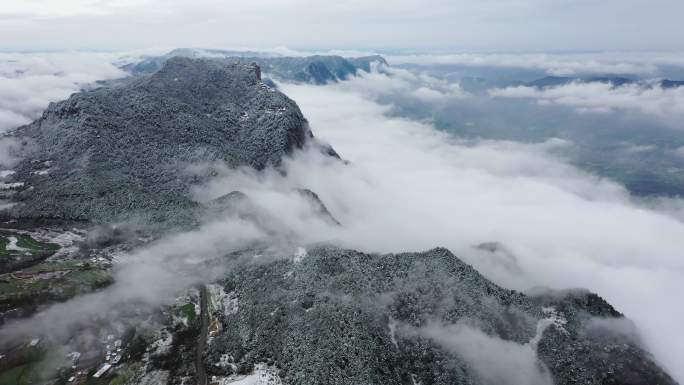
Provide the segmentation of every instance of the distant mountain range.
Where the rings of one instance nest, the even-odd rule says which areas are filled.
[[[282,56],[273,54],[248,51],[242,52],[237,51],[213,50],[183,48],[174,50],[161,56],[147,58],[139,62],[126,65],[121,68],[133,74],[149,74],[157,71],[162,67],[164,62],[173,57],[200,58],[208,58],[230,62],[255,63],[260,66],[265,75],[282,80],[320,84],[340,81],[356,75],[360,71],[371,72],[371,65],[387,66],[387,61],[380,55],[352,58],[346,58],[334,55],[294,56]]]
[[[632,78],[613,76],[578,77],[569,77],[549,76],[529,82],[520,84],[526,86],[540,88],[555,87],[565,85],[572,83],[610,83],[613,87],[618,87],[630,84],[645,84],[648,86],[658,85],[663,88],[674,88],[684,86],[684,81],[670,80],[661,80],[654,83],[645,83],[640,80]]]

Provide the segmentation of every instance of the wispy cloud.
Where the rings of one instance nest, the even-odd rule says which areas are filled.
[[[457,83],[450,82],[421,73],[417,73],[398,68],[373,66],[371,73],[360,72],[358,76],[352,78],[340,84],[339,87],[359,91],[372,98],[379,98],[390,95],[394,96],[399,95],[416,99],[423,102],[432,103],[465,98],[469,96]]]
[[[124,73],[112,64],[113,55],[81,53],[12,54],[6,53],[0,53],[0,133],[30,122],[38,117],[50,102],[58,101],[66,98],[72,93],[97,80],[110,79],[124,76]]]
[[[677,215],[666,215],[635,202],[621,185],[579,170],[554,155],[556,150],[573,144],[558,139],[528,144],[506,141],[469,141],[455,138],[426,123],[388,116],[393,106],[375,103],[384,91],[402,95],[424,87],[448,95],[445,84],[401,73],[398,80],[383,78],[381,73],[330,86],[280,84],[281,88],[300,105],[318,138],[329,141],[350,164],[345,164],[310,149],[298,152],[284,161],[283,170],[229,170],[221,173],[203,188],[203,201],[237,190],[243,191],[270,218],[277,218],[269,232],[282,232],[289,241],[302,244],[325,241],[366,251],[396,252],[445,246],[493,280],[509,288],[524,290],[537,285],[555,288],[584,287],[597,292],[634,320],[657,358],[679,379],[684,379],[684,370],[678,353],[684,350],[684,338],[680,332],[684,309],[672,305],[672,296],[684,291],[684,224]],[[187,264],[183,257],[189,251],[207,258],[264,236],[264,232],[237,218],[220,218],[189,233],[172,236],[125,259],[134,273],[120,277],[122,284],[114,287],[113,295],[155,303],[170,290],[178,289],[173,267]],[[343,226],[331,226],[312,215],[295,188],[309,188],[317,193]],[[500,263],[501,257],[474,246],[487,242],[501,242],[510,255],[506,264]],[[80,309],[78,300],[54,309],[56,315],[71,314]],[[468,338],[498,346],[474,332]],[[681,200],[670,200],[663,208],[681,206]],[[145,269],[159,272],[152,281]],[[213,278],[199,274],[190,277],[199,280]],[[149,283],[154,290],[141,289]]]
[[[398,64],[443,65],[459,65],[473,67],[515,68],[542,70],[552,75],[603,74],[652,74],[657,72],[659,66],[671,66],[684,67],[684,53],[660,52],[638,53],[606,52],[604,53],[548,54],[543,53],[537,54],[464,53],[450,54],[397,55],[388,56],[391,63]]]
[[[508,384],[513,385],[552,385],[553,383],[549,372],[538,359],[534,346],[530,344],[520,344],[510,341],[506,341],[486,334],[480,330],[465,323],[458,323],[454,325],[445,325],[433,322],[421,328],[416,329],[410,328],[402,330],[405,334],[422,336],[429,338],[442,347],[462,358],[474,371],[479,380],[486,385]]]
[[[396,252],[427,249],[440,245],[448,247],[493,280],[507,287],[525,290],[537,285],[558,288],[584,287],[597,292],[637,322],[647,345],[676,377],[684,379],[684,369],[674,357],[684,346],[684,338],[678,338],[679,321],[684,315],[682,309],[670,305],[670,294],[684,290],[684,260],[680,257],[684,243],[684,224],[676,214],[652,210],[647,205],[636,203],[620,184],[581,171],[553,155],[555,150],[572,144],[559,140],[530,144],[502,141],[463,141],[436,130],[429,124],[386,116],[392,107],[376,104],[368,90],[372,85],[350,82],[324,87],[281,84],[281,88],[298,102],[317,136],[332,143],[340,154],[352,163],[346,165],[322,156],[316,151],[301,152],[285,162],[286,173],[271,171],[260,173],[244,170],[221,175],[201,191],[211,198],[236,190],[244,191],[258,205],[278,218],[282,226],[303,243],[329,241],[342,246],[374,252]],[[300,213],[292,189],[306,186],[318,194],[343,227],[326,226]],[[503,264],[500,256],[473,246],[492,241],[501,243],[508,250],[507,263]],[[675,199],[659,206],[662,211],[682,204]]]
[[[657,357],[678,377],[684,378],[684,368],[672,358],[684,347],[684,339],[675,338],[683,311],[668,305],[669,294],[683,290],[684,264],[681,255],[684,239],[684,222],[636,204],[622,186],[579,170],[552,155],[555,148],[569,145],[562,141],[552,141],[534,145],[499,141],[463,142],[437,131],[430,125],[385,116],[391,107],[381,106],[342,83],[336,86],[320,87],[283,85],[283,89],[300,104],[318,136],[330,142],[352,165],[346,166],[317,161],[315,155],[301,156],[288,163],[288,178],[268,178],[241,184],[246,192],[258,195],[296,186],[306,186],[317,192],[344,226],[340,231],[302,231],[310,236],[336,240],[346,246],[372,251],[392,252],[427,249],[439,245],[447,246],[496,281],[506,286],[524,290],[536,284],[557,288],[586,287],[599,293],[637,322]],[[472,248],[489,240],[501,242],[515,257],[516,269],[508,269],[486,252]],[[289,228],[301,228],[302,224],[290,223]]]
[[[665,89],[658,86],[648,86],[640,84],[633,84],[616,87],[609,83],[593,82],[589,83],[573,83],[557,87],[541,88],[522,86],[490,90],[489,94],[493,97],[518,98],[527,98],[535,100],[540,104],[550,104],[570,106],[581,112],[599,113],[616,112],[637,112],[647,114],[662,120],[681,126],[681,122],[684,118],[684,87],[671,88]]]

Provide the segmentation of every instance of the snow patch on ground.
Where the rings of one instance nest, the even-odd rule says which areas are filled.
[[[79,248],[78,243],[82,242],[85,238],[85,232],[77,229],[73,229],[65,232],[58,232],[48,231],[28,234],[38,241],[56,244],[60,246],[60,249],[50,258],[57,259],[62,256],[72,254],[77,252]]]
[[[396,338],[396,330],[398,323],[397,321],[390,317],[389,321],[388,326],[390,333],[390,337],[393,344],[398,350],[398,344]]]
[[[0,179],[2,179],[7,178],[7,177],[12,175],[15,174],[15,171],[11,170],[0,170]]]
[[[9,242],[10,243],[6,245],[6,250],[10,251],[20,251],[18,252],[28,251],[27,249],[17,246],[18,240],[16,237],[8,237]]]
[[[0,183],[0,190],[8,190],[20,188],[24,186],[24,183],[22,182],[17,182],[13,183]]]
[[[567,332],[565,328],[565,324],[567,324],[567,320],[560,314],[556,310],[554,307],[542,307],[542,311],[545,316],[545,318],[540,319],[537,324],[536,333],[534,337],[530,340],[529,345],[533,347],[536,351],[537,346],[541,339],[545,330],[552,325],[563,332]]]
[[[150,349],[154,355],[164,355],[169,353],[171,349],[173,341],[173,335],[167,331],[163,330],[160,333],[160,338],[155,341],[150,345]]]
[[[239,308],[238,307],[239,303],[237,293],[233,291],[227,293],[221,285],[213,284],[206,285],[209,296],[209,312],[211,313],[222,312],[226,317],[237,313]]]
[[[307,256],[307,252],[305,248],[303,247],[298,247],[296,253],[294,254],[294,258],[293,260],[295,264],[301,263],[302,260]]]
[[[278,375],[277,369],[262,363],[260,364],[256,364],[253,373],[248,375],[238,375],[227,377],[212,377],[210,382],[221,385],[282,385],[282,381]]]
[[[222,368],[231,368],[233,372],[236,372],[238,368],[237,367],[234,362],[234,357],[228,354],[222,354],[218,362],[214,363],[214,366]]]
[[[78,229],[74,229],[71,231],[56,233],[52,233],[42,234],[35,238],[42,238],[46,239],[49,243],[53,243],[58,245],[64,248],[73,246],[73,245],[84,240],[84,236]]]

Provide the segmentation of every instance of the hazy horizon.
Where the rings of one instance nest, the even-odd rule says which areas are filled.
[[[194,286],[219,284],[239,264],[292,262],[295,270],[313,247],[323,244],[366,253],[403,253],[445,247],[474,270],[456,278],[444,278],[440,267],[427,281],[444,279],[444,288],[480,276],[523,299],[552,289],[558,299],[581,288],[594,292],[627,318],[602,308],[576,332],[591,335],[602,327],[643,350],[634,355],[684,382],[684,335],[679,330],[684,311],[675,301],[684,291],[684,34],[683,0],[419,0],[318,2],[310,0],[199,1],[161,0],[6,0],[0,9],[0,214],[7,215],[7,234],[0,233],[0,255],[27,251],[12,231],[16,221],[52,218],[64,229],[25,224],[39,240],[71,239],[58,254],[59,262],[80,261],[86,254],[111,277],[110,285],[48,305],[2,326],[0,336],[28,336],[44,329],[65,341],[91,318],[112,310],[110,322],[126,318],[111,303],[143,304],[152,309],[176,306],[181,294],[207,317]],[[566,334],[565,322],[576,315],[537,304],[522,319],[538,329],[533,338],[517,337],[465,321],[473,314],[459,312],[457,322],[431,322],[447,313],[444,299],[419,328],[403,319],[405,336],[431,339],[440,349],[470,364],[485,384],[547,385],[567,375],[541,363],[547,352],[537,348],[549,324]],[[233,285],[219,306],[229,318],[250,306]],[[397,349],[395,314],[379,312],[376,317],[389,332],[384,348]],[[176,228],[152,214],[195,215],[195,208],[203,216]],[[195,361],[198,379],[208,358],[199,349],[183,352],[185,362]],[[487,289],[478,306],[486,308],[498,300]],[[172,343],[150,337],[147,352]],[[85,222],[81,236],[69,227],[73,218]],[[343,258],[329,276],[346,275]],[[612,367],[588,368],[602,375],[613,375]],[[226,253],[253,250],[233,261]],[[80,340],[59,347],[74,352]],[[561,352],[564,366],[577,357]],[[305,316],[315,307],[293,306]],[[308,298],[310,285],[302,284],[301,298]],[[509,302],[500,319],[511,317]],[[187,47],[175,59],[168,52]],[[387,279],[397,272],[387,264]],[[78,370],[72,378],[91,376]],[[358,57],[378,54],[386,59]]]
[[[304,0],[263,0],[246,3],[202,0],[189,4],[181,1],[139,0],[69,0],[56,2],[43,0],[8,0],[0,9],[0,35],[6,37],[0,46],[4,50],[108,49],[123,50],[165,46],[238,46],[271,47],[286,46],[301,49],[312,47],[336,47],[342,49],[375,49],[437,51],[661,51],[684,50],[684,27],[680,20],[684,3],[675,0],[581,1],[555,0],[477,1],[408,0],[394,1],[390,7],[380,1],[344,1],[333,4]]]

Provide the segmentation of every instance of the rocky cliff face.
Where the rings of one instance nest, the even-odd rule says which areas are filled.
[[[167,60],[161,70],[151,75],[126,81],[120,84],[72,95],[68,100],[51,105],[39,120],[16,131],[14,135],[27,141],[32,149],[29,155],[16,169],[14,180],[24,183],[23,191],[14,197],[21,203],[13,210],[19,216],[98,220],[111,220],[121,216],[140,215],[157,219],[173,218],[196,205],[188,196],[188,188],[196,179],[185,171],[188,165],[220,161],[232,166],[250,166],[257,169],[279,164],[282,157],[303,146],[312,135],[297,105],[284,95],[261,82],[258,66],[178,57]]]

